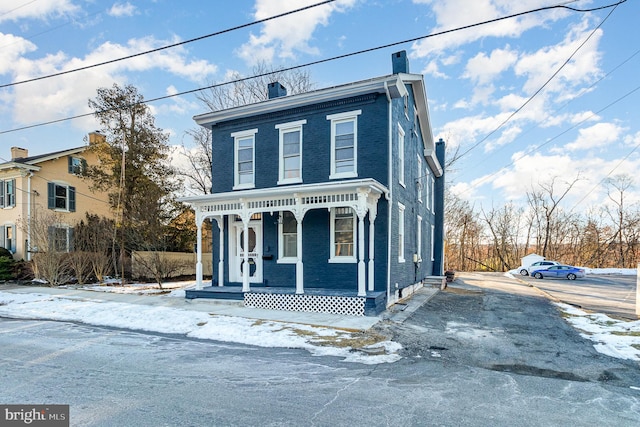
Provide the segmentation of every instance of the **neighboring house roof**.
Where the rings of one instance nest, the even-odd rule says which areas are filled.
[[[46,161],[53,160],[85,151],[88,146],[79,147],[33,156],[14,159],[8,162],[0,163],[0,170],[4,170],[16,168],[34,171],[40,170],[38,164]]]
[[[288,96],[278,97],[255,103],[193,116],[196,123],[202,126],[211,126],[224,121],[250,117],[275,111],[279,111],[328,101],[339,98],[351,97],[374,92],[387,94],[390,99],[399,98],[407,95],[405,84],[411,85],[419,117],[427,119],[420,121],[420,131],[425,147],[424,156],[437,177],[442,176],[443,170],[435,154],[435,145],[430,127],[430,122],[423,76],[419,74],[399,73],[350,83],[341,85]]]

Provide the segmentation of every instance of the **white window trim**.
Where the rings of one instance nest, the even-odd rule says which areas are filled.
[[[405,207],[402,203],[398,203],[399,212],[398,219],[398,262],[402,263],[406,262],[405,257],[406,236],[405,217]]]
[[[422,182],[423,180],[421,176],[422,172],[422,159],[420,154],[417,155],[417,159],[418,167],[417,165],[418,176],[416,184],[417,192],[417,199],[419,203],[423,203],[422,196]]]
[[[255,188],[256,166],[255,158],[256,146],[256,142],[255,135],[258,131],[257,127],[256,129],[252,129],[238,132],[231,133],[231,137],[234,138],[234,183],[233,190],[242,189],[246,189]],[[252,136],[253,142],[252,157],[253,167],[253,176],[252,183],[239,184],[238,157],[238,140],[247,138]]]
[[[14,254],[17,252],[17,226],[13,223],[7,223],[0,226],[1,231],[0,242],[0,246],[8,250]],[[12,232],[12,245],[9,247],[7,247],[7,238],[6,240],[7,229],[12,229],[11,234]]]
[[[329,179],[335,179],[357,177],[358,165],[357,159],[358,157],[358,116],[362,114],[362,110],[355,110],[352,111],[329,115],[326,116],[326,119],[331,121],[331,166]],[[335,125],[340,122],[344,122],[347,121],[354,121],[354,170],[350,172],[335,173]]]
[[[330,263],[357,263],[356,252],[357,254],[357,246],[356,244],[357,240],[356,236],[357,232],[357,224],[356,219],[357,217],[351,208],[353,219],[353,256],[335,256],[335,208],[331,208],[330,213],[330,257],[328,261]]]
[[[3,198],[0,205],[0,208],[5,209],[11,209],[15,207],[17,202],[16,200],[17,194],[16,188],[17,182],[16,177],[10,177],[12,178],[7,178],[0,180],[0,186],[2,186],[2,194]],[[12,183],[12,193],[9,194],[7,190],[8,183]],[[7,203],[7,199],[10,194],[13,196],[13,203]]]
[[[422,262],[422,216],[418,215],[417,218],[417,250],[416,252],[418,256],[418,262]]]
[[[275,128],[279,130],[279,178],[277,183],[278,185],[295,183],[302,183],[302,163],[303,141],[303,126],[307,123],[306,119],[297,121],[275,125]],[[284,178],[284,144],[283,137],[286,132],[300,131],[299,150],[300,162],[299,166],[300,176],[296,178]]]
[[[425,170],[424,182],[426,206],[427,210],[430,210],[431,197],[430,194],[430,172],[428,166]]]
[[[297,261],[297,257],[285,257],[281,255],[284,253],[284,243],[283,222],[282,217],[285,212],[279,212],[279,216],[280,220],[278,222],[278,255],[277,264],[295,264]],[[299,250],[299,248],[296,249]]]
[[[398,148],[399,168],[399,172],[398,170],[399,175],[398,179],[401,186],[406,188],[405,181],[405,132],[403,128],[398,123]]]
[[[431,232],[430,243],[431,249],[430,247],[431,257],[431,261],[435,261],[434,252],[435,234],[434,236],[435,229],[435,225],[431,225]]]
[[[434,189],[435,184],[435,180],[433,176],[430,176],[430,183],[431,203],[431,212],[435,214],[435,187]]]

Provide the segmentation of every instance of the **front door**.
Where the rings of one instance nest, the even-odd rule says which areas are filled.
[[[244,235],[244,227],[242,221],[235,221],[231,235],[230,254],[230,281],[235,282],[242,282],[245,274],[249,274],[249,283],[262,283],[262,220],[250,220],[248,230],[248,248],[245,248]],[[248,251],[248,265],[245,265],[244,261],[245,251]]]

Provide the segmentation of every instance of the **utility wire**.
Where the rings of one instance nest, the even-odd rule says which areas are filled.
[[[520,134],[513,139],[512,143],[521,138],[526,134],[534,129],[539,127],[543,122],[556,113],[564,109],[573,102],[589,91],[624,65],[633,59],[636,55],[640,54],[640,48],[623,61],[607,72],[595,81],[589,86],[584,88],[574,97],[556,109],[548,112],[543,118]],[[508,146],[506,144],[485,157],[481,162],[485,161],[492,155],[494,155]],[[593,118],[593,115],[588,116]],[[464,176],[464,174],[458,176]]]
[[[46,79],[76,72],[133,58],[157,52],[208,38],[251,26],[296,13],[333,2],[337,0],[325,0],[325,1],[286,12],[266,18],[247,23],[237,26],[205,35],[180,42],[122,57],[86,66],[47,75],[20,81],[0,85],[0,88],[3,88],[17,85]]]
[[[493,130],[457,157],[458,160],[463,157],[476,148],[482,143],[486,141],[490,136],[497,132],[537,96],[560,72],[573,58],[578,52],[591,38],[595,33],[607,20],[615,10],[620,3],[614,5],[612,9],[604,19],[592,31],[589,35],[571,54],[564,62],[546,81],[543,85],[539,88],[518,108],[513,112]]]
[[[567,9],[581,13],[594,11],[614,7],[627,1],[628,0],[621,0],[616,3],[589,9],[579,9],[563,5],[548,6],[534,9],[484,21],[438,32],[427,35],[416,37],[344,54],[281,69],[279,71],[284,72],[316,65],[363,54],[395,46],[459,31],[484,25],[508,19],[533,13],[555,9]],[[259,74],[208,86],[150,99],[140,103],[149,103],[185,95],[191,94],[205,90],[245,81],[256,78],[267,76],[272,73],[267,72]],[[0,131],[0,135],[62,122],[94,115],[96,112],[67,117],[8,130]],[[115,108],[99,111],[98,113],[115,110],[122,107],[113,107]]]
[[[572,130],[580,126],[595,116],[621,101],[636,92],[640,90],[640,86],[637,87],[619,97],[602,108],[588,116],[579,122],[546,141],[542,144],[531,149],[522,154],[522,155],[493,173],[485,177],[468,188],[464,190],[461,194],[468,192],[473,189],[486,182],[493,177],[500,173],[508,167],[513,165],[521,159],[545,146]]]

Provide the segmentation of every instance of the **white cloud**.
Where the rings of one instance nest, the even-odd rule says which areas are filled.
[[[494,49],[488,57],[483,51],[479,53],[468,61],[464,73],[462,77],[470,79],[476,84],[485,85],[491,82],[504,71],[513,66],[518,58],[518,54],[507,47],[506,49]]]
[[[572,142],[564,146],[561,150],[576,151],[607,147],[619,140],[620,136],[625,129],[613,123],[601,122],[587,128],[580,129],[578,132],[578,137]]]
[[[271,62],[276,58],[280,60],[294,58],[296,51],[314,55],[319,53],[318,48],[310,45],[315,29],[319,26],[328,26],[330,16],[335,12],[340,12],[353,6],[357,0],[339,0],[334,3],[312,8],[304,11],[265,22],[259,35],[251,34],[248,42],[241,46],[238,50],[238,55],[250,65],[254,65],[260,61]],[[291,2],[285,2],[278,0],[256,0],[254,17],[260,20],[292,10],[316,3],[316,0],[305,0],[296,2],[294,7]]]
[[[14,117],[17,122],[24,124],[54,120],[61,117],[83,114],[89,112],[86,99],[94,97],[97,88],[108,86],[115,82],[121,85],[128,82],[125,73],[132,71],[140,72],[160,69],[170,74],[178,76],[197,82],[204,81],[218,70],[216,66],[203,60],[189,60],[184,49],[178,47],[148,55],[143,55],[126,61],[122,61],[24,85],[15,86],[13,94],[14,110]],[[13,63],[11,71],[18,81],[107,61],[111,59],[126,56],[175,42],[148,38],[132,39],[125,45],[106,42],[83,58],[69,58],[62,52],[34,60],[22,59]],[[93,119],[73,121],[74,125],[85,128],[94,125],[86,122]]]
[[[45,20],[52,17],[57,17],[78,12],[80,8],[74,4],[73,0],[41,0],[37,1],[27,0],[15,0],[9,1],[8,0],[0,2],[0,24],[4,21],[16,21],[26,19],[30,19]]]
[[[531,54],[522,54],[515,67],[516,75],[525,77],[526,81],[523,87],[525,93],[532,94],[542,86],[562,65],[588,36],[593,31],[587,19],[585,19],[578,25],[570,28],[562,42],[551,46],[546,46]],[[566,97],[565,92],[582,84],[591,82],[601,73],[598,65],[601,55],[598,50],[599,42],[603,34],[601,30],[597,30],[591,38],[572,58],[545,88],[545,92],[557,92]]]
[[[116,3],[109,9],[107,13],[111,16],[115,17],[132,16],[136,14],[137,8],[133,5],[128,2],[124,3]]]
[[[449,30],[484,21],[513,14],[550,4],[545,0],[529,0],[516,2],[500,0],[450,0],[446,1],[432,0],[412,0],[418,4],[430,5],[438,24],[432,33],[437,33],[445,30]],[[466,30],[457,31],[437,37],[437,44],[430,38],[414,43],[413,48],[413,54],[417,57],[425,57],[473,42],[485,37],[507,37],[516,38],[529,29],[542,25],[546,22],[553,21],[565,16],[566,12],[552,10],[544,14],[531,14],[504,20]]]

